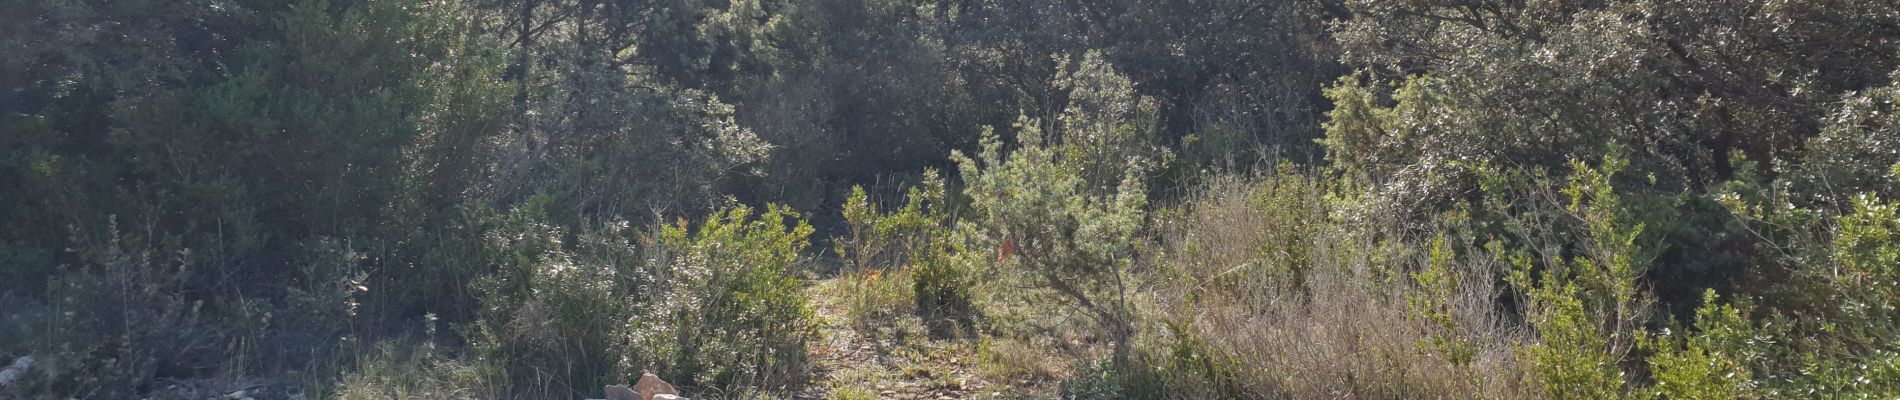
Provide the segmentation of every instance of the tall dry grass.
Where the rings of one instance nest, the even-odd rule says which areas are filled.
[[[1413,274],[1430,266],[1430,240],[1398,234],[1397,224],[1367,223],[1380,218],[1344,218],[1338,213],[1354,200],[1317,179],[1284,168],[1270,176],[1218,178],[1158,221],[1164,247],[1151,277],[1152,295],[1143,311],[1151,334],[1170,338],[1143,342],[1201,343],[1220,369],[1230,388],[1217,388],[1219,382],[1169,386],[1176,397],[1215,395],[1256,398],[1530,398],[1535,387],[1514,357],[1516,344],[1529,340],[1529,335],[1501,314],[1493,264],[1451,262],[1452,278],[1437,286],[1419,284]],[[1165,323],[1177,327],[1166,331],[1153,328]]]

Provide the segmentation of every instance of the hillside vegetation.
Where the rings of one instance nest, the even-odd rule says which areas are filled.
[[[582,399],[655,373],[692,398],[1341,398],[1766,399],[1900,397],[1900,3],[1869,0],[5,0],[0,10],[0,399]]]

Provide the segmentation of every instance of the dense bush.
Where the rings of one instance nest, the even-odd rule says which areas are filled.
[[[495,380],[507,384],[518,397],[572,396],[591,392],[608,382],[625,381],[628,373],[622,359],[631,347],[627,326],[632,314],[631,302],[653,287],[652,283],[629,278],[638,259],[625,227],[611,223],[577,234],[579,243],[565,245],[562,230],[518,215],[515,221],[486,235],[501,264],[497,272],[478,281],[483,307],[481,318],[472,328],[474,350],[479,358],[497,364]]]
[[[970,221],[978,232],[977,245],[996,248],[1003,263],[1016,268],[997,278],[1026,280],[1039,287],[1048,288],[1078,304],[1104,327],[1115,342],[1116,366],[1121,366],[1133,333],[1133,316],[1128,300],[1130,287],[1128,269],[1134,264],[1136,235],[1143,225],[1147,198],[1141,159],[1128,159],[1121,169],[1119,186],[1086,179],[1084,167],[1099,160],[1074,152],[1077,147],[1045,143],[1041,130],[1029,124],[1018,124],[1015,140],[1023,145],[1005,154],[999,137],[986,130],[983,151],[974,158],[957,155],[972,213]]]
[[[856,382],[830,366],[861,361],[869,339],[882,361],[926,361],[887,375],[932,382],[932,391],[974,391],[1007,383],[1026,397],[1361,398],[1884,398],[1900,392],[1900,112],[1900,5],[1873,0],[1294,0],[901,1],[895,0],[174,0],[11,0],[0,22],[0,398],[199,398],[240,389],[262,397],[576,398],[653,371],[698,396],[793,396]],[[838,310],[861,331],[830,329]],[[887,396],[856,386],[834,395]]]
[[[631,382],[644,371],[662,374],[681,386],[695,390],[724,392],[776,388],[786,384],[804,368],[805,346],[813,332],[798,270],[811,228],[790,212],[775,206],[757,215],[749,208],[741,206],[717,213],[695,228],[685,222],[637,235],[626,223],[605,223],[578,233],[567,243],[556,228],[524,219],[487,236],[504,263],[498,274],[482,279],[483,319],[472,328],[477,359],[498,364],[493,377],[517,397],[583,396],[606,384]]]
[[[16,385],[0,388],[0,392],[21,398],[104,398],[133,397],[148,392],[151,381],[214,374],[232,375],[322,373],[350,340],[362,275],[350,272],[359,255],[333,241],[318,241],[307,246],[287,295],[277,300],[253,294],[222,302],[193,301],[186,287],[204,265],[188,250],[165,251],[142,236],[120,232],[114,222],[109,234],[72,251],[81,263],[63,268],[48,282],[46,302],[27,301],[11,305],[0,342],[0,353],[36,360]]]
[[[641,272],[658,284],[647,291],[648,298],[629,325],[633,335],[633,343],[647,359],[636,361],[633,366],[661,373],[689,387],[718,388],[732,393],[743,389],[775,389],[793,383],[806,366],[806,347],[814,333],[810,311],[797,271],[812,230],[792,212],[774,205],[756,216],[749,207],[737,207],[715,214],[693,231],[684,223],[662,228],[652,240]]]

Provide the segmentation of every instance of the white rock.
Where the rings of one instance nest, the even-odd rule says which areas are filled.
[[[631,389],[623,385],[611,385],[604,388],[606,400],[640,400],[641,396]]]
[[[17,381],[23,373],[32,366],[35,360],[29,356],[22,356],[13,360],[10,365],[4,368],[0,368],[0,387],[8,386]]]

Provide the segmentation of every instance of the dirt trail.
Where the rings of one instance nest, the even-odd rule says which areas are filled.
[[[808,292],[819,324],[819,339],[809,351],[815,369],[807,390],[796,397],[802,399],[950,399],[1015,397],[991,389],[991,384],[978,375],[973,341],[933,340],[922,334],[921,323],[913,316],[901,316],[873,326],[854,328],[837,296],[831,296],[834,281],[826,281],[812,287]]]

